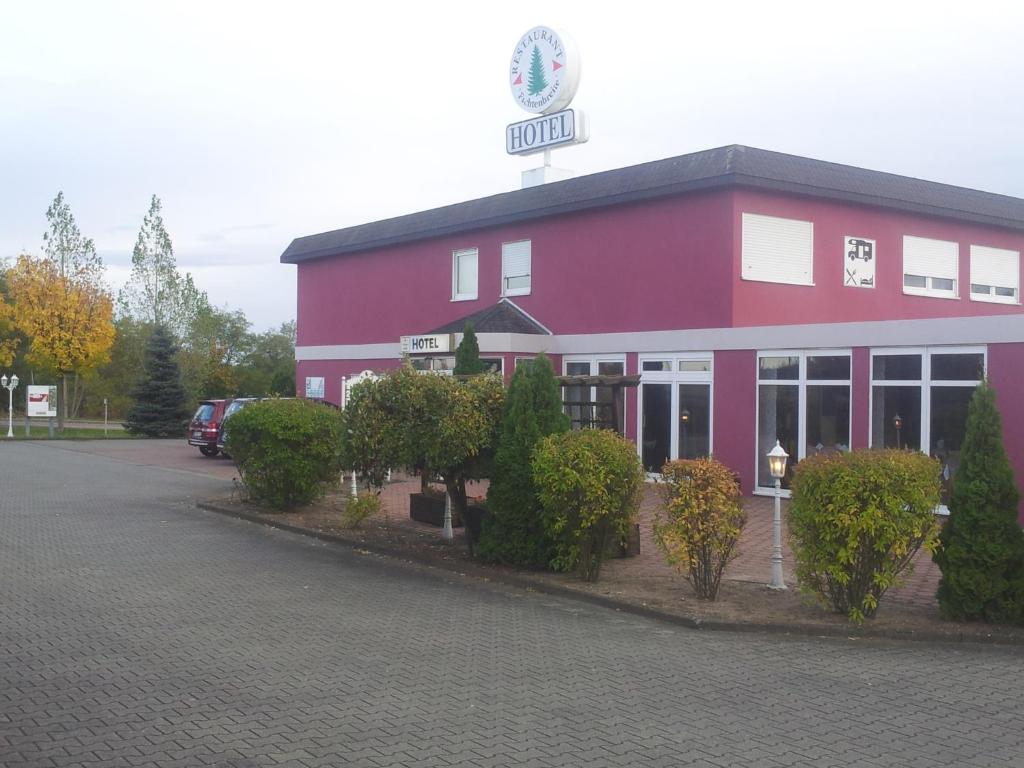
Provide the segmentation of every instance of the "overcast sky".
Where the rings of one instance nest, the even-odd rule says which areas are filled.
[[[94,238],[115,289],[127,275],[132,246],[152,194],[160,195],[179,266],[191,272],[217,305],[243,310],[258,331],[295,317],[295,267],[277,261],[292,238],[519,188],[521,171],[539,162],[504,154],[504,125],[529,117],[513,102],[507,82],[510,56],[520,35],[536,24],[554,26],[572,35],[582,55],[583,73],[573,106],[588,113],[591,142],[554,152],[553,163],[583,174],[738,143],[1024,197],[1024,4],[1007,2],[718,2],[563,2],[261,3],[0,2],[0,258],[39,251],[47,206],[62,189],[84,233]]]

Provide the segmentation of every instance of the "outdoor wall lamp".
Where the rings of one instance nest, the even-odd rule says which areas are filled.
[[[896,414],[893,419],[893,423],[896,433],[896,444],[897,449],[901,449],[901,430],[903,425],[903,421],[900,415]]]
[[[767,587],[776,590],[787,590],[783,577],[782,565],[783,561],[781,539],[781,481],[785,474],[788,455],[777,438],[775,445],[767,455],[771,475],[775,480],[775,490],[773,520],[773,541],[771,559],[771,581]]]
[[[9,394],[9,408],[8,429],[7,438],[14,438],[13,429],[13,392],[19,382],[18,376],[13,373],[9,380],[5,373],[3,376],[0,376],[0,385],[8,390]]]
[[[680,419],[684,425],[687,424],[690,418],[690,412],[685,407],[680,414]]]

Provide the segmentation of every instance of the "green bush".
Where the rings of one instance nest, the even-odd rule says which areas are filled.
[[[378,514],[381,508],[381,501],[378,493],[370,491],[361,493],[355,497],[349,497],[346,501],[345,507],[342,513],[342,521],[345,526],[351,528],[357,528],[366,520]]]
[[[486,372],[486,367],[480,357],[479,343],[472,322],[468,321],[464,324],[463,337],[456,350],[453,375],[476,375]]]
[[[722,573],[728,562],[736,556],[735,547],[747,519],[740,498],[740,490],[733,471],[714,459],[668,461],[663,468],[662,505],[655,513],[653,527],[655,540],[669,564],[675,567],[687,577],[699,599],[712,600],[716,597]]]
[[[524,366],[517,369],[507,391],[487,497],[488,515],[484,518],[481,538],[474,551],[482,560],[531,567],[546,567],[554,556],[554,543],[545,529],[530,464],[534,449],[541,438],[553,433],[566,431],[569,426],[568,418],[563,414],[558,385],[547,357],[541,354],[528,372]]]
[[[231,427],[226,448],[235,461],[242,479],[253,499],[265,502],[276,509],[288,509],[311,502],[321,496],[327,484],[338,482],[341,470],[340,453],[340,421],[338,412],[326,406],[303,400],[272,400],[252,404],[231,416]]]
[[[552,435],[541,441],[535,450],[532,463],[534,481],[542,507],[545,528],[556,543],[556,555],[551,564],[556,569],[568,571],[576,568],[586,581],[596,581],[610,540],[626,538],[639,509],[644,477],[634,444],[611,431],[589,429]]]
[[[1024,532],[1017,521],[1019,494],[1002,441],[1002,428],[994,391],[984,382],[974,393],[969,408],[960,464],[953,481],[949,517],[939,537],[941,546],[933,558],[943,572],[937,595],[943,617],[956,620],[980,620],[1001,623],[1024,624]]]
[[[887,589],[897,584],[901,574],[910,572],[912,558],[922,546],[932,553],[937,545],[937,524],[934,513],[940,498],[939,462],[916,451],[884,450],[861,450],[852,452],[817,456],[801,461],[795,469],[788,519],[789,532],[796,562],[796,574],[801,587],[818,595],[838,612],[857,622],[874,615],[880,599]]]

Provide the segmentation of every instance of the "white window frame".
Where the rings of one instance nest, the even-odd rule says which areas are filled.
[[[741,243],[740,276],[743,280],[755,282],[765,282],[792,285],[814,286],[814,224],[810,221],[744,211],[741,215]],[[754,252],[747,252],[753,244],[748,238],[757,219],[766,226],[783,226],[795,229],[799,224],[801,228],[806,228],[807,247],[806,260],[806,279],[783,279],[780,275],[761,263],[761,259],[756,259]]]
[[[707,384],[709,388],[709,457],[714,455],[714,374],[715,364],[713,351],[704,352],[684,352],[644,353],[638,356],[638,370],[641,377],[637,395],[636,438],[637,455],[642,458],[643,424],[643,384],[648,383],[665,383],[670,385],[671,401],[670,416],[671,422],[669,459],[674,460],[679,457],[678,432],[676,426],[679,416],[679,397],[678,384]],[[679,371],[680,361],[706,361],[710,361],[709,371]],[[671,363],[671,371],[643,371],[643,363],[650,361],[667,361]],[[657,480],[661,474],[648,472],[647,477],[651,480]]]
[[[930,455],[931,437],[931,385],[947,387],[966,387],[977,388],[983,379],[973,380],[931,380],[931,356],[937,354],[982,354],[983,368],[983,378],[988,372],[987,344],[973,346],[947,346],[872,348],[870,357],[868,419],[867,429],[869,447],[874,447],[872,423],[874,392],[876,386],[897,386],[910,387],[917,386],[921,391],[921,406],[919,443],[924,449],[920,452]],[[921,378],[916,380],[874,380],[874,360],[875,356],[898,355],[914,355],[920,355],[921,363]],[[936,511],[939,514],[948,515],[948,507],[940,504]]]
[[[502,243],[501,266],[501,296],[513,296],[530,295],[532,288],[532,239],[522,239]],[[529,250],[529,270],[524,274],[510,274],[506,273],[505,251],[506,246],[517,245],[527,243]],[[529,278],[529,285],[517,288],[511,288],[507,287],[508,278],[525,277]]]
[[[479,285],[479,248],[464,248],[454,250],[452,256],[452,296],[451,301],[461,301],[476,300],[478,297]],[[459,293],[459,258],[472,256],[476,262],[477,270],[477,275],[476,284],[472,292]]]
[[[969,296],[971,301],[1020,305],[1020,252],[1015,250],[972,244],[970,248],[970,275]],[[1008,255],[1012,255],[1015,260],[1014,281],[1012,285],[989,285],[976,280],[975,268],[976,258],[983,255],[983,251],[992,252],[1001,251]],[[1014,292],[1014,296],[1003,296],[996,293],[999,288],[1007,289],[1012,288]],[[987,293],[975,292],[974,285],[980,285],[989,289]]]
[[[903,234],[902,243],[902,286],[904,294],[935,298],[959,300],[960,276],[960,250],[958,242],[920,236]],[[908,240],[929,241],[954,245],[956,249],[955,264],[953,278],[907,271],[907,250]],[[906,286],[906,279],[908,275],[925,279],[925,286]],[[953,284],[952,289],[939,288],[935,287],[935,280],[952,280]]]
[[[618,363],[622,364],[623,376],[627,370],[627,362],[625,353],[618,355],[584,355],[562,356],[562,375],[568,375],[567,368],[570,363],[588,363],[590,372],[584,375],[596,376],[598,371],[599,363]],[[622,421],[624,434],[628,415],[628,399],[625,395],[625,390],[623,390],[623,408]],[[590,387],[590,401],[596,401],[596,387]],[[563,403],[565,398],[564,391],[565,387],[561,387]]]
[[[797,461],[807,458],[807,386],[846,386],[850,394],[850,410],[846,445],[852,448],[852,432],[855,415],[852,385],[853,369],[853,357],[851,348],[832,349],[772,350],[758,350],[755,367],[754,473],[753,495],[773,496],[775,492],[774,487],[761,486],[758,475],[761,457],[761,448],[758,444],[760,420],[760,388],[762,384],[760,377],[760,359],[772,357],[798,357],[798,379],[766,380],[762,383],[767,386],[796,386],[798,390],[798,399],[797,408],[799,423],[797,442]],[[846,356],[850,361],[850,379],[816,379],[808,381],[807,374],[807,357]],[[783,487],[780,491],[782,497],[790,498],[790,490]]]

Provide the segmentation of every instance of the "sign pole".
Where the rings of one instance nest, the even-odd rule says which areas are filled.
[[[104,433],[105,437],[107,436],[108,424],[108,399],[104,398],[103,402],[104,408]]]

